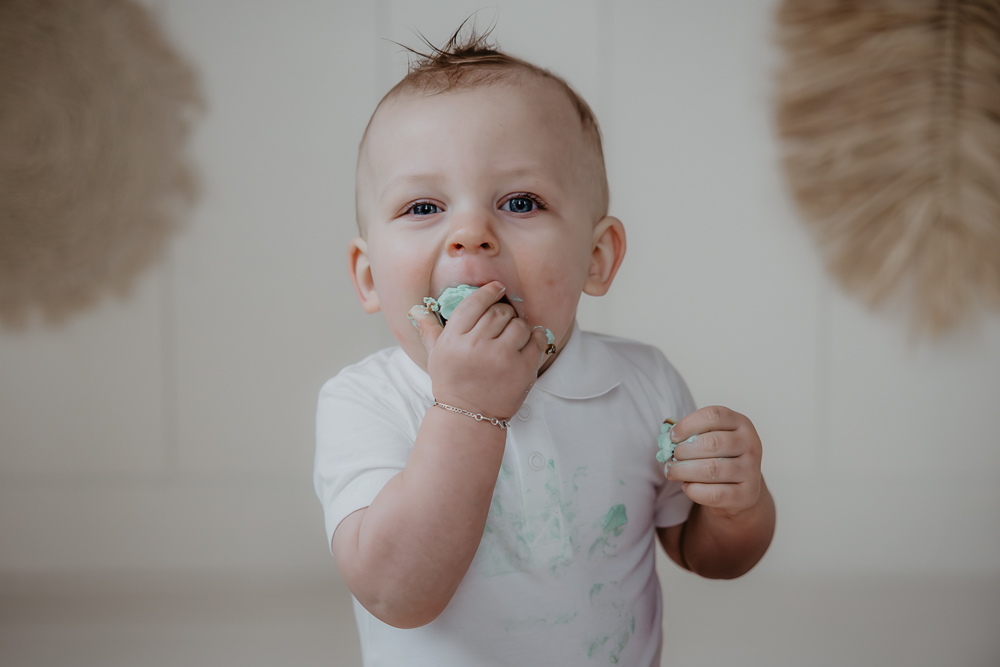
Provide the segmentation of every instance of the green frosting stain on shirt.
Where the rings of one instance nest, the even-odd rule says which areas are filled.
[[[592,660],[603,656],[606,646],[611,641],[610,647],[607,650],[607,658],[609,663],[614,664],[618,664],[621,655],[634,632],[634,616],[631,622],[633,630],[631,633],[627,625],[619,627],[614,634],[596,638],[589,642],[587,649],[587,657]]]
[[[587,658],[594,658],[603,646],[610,638],[610,636],[606,636],[592,640],[587,648]]]
[[[602,526],[605,535],[610,533],[617,537],[621,535],[628,520],[625,507],[622,503],[612,507],[604,519]]]
[[[600,524],[603,533],[593,542],[588,552],[588,557],[593,558],[598,555],[609,557],[613,555],[608,553],[608,549],[613,547],[609,541],[614,537],[619,537],[624,531],[628,520],[627,518],[626,507],[621,503],[610,508]]]
[[[629,641],[631,636],[634,632],[634,615],[631,620],[631,632],[624,627],[620,627],[616,633],[616,640],[614,645],[610,652],[609,658],[609,662],[613,664],[617,664],[621,653],[623,652]]]
[[[600,634],[588,638],[583,645],[586,654],[592,661],[616,664],[622,661],[622,655],[635,631],[635,616],[628,607],[622,586],[617,580],[612,582],[594,584],[590,591],[590,606],[595,613],[604,619],[604,626]]]
[[[577,514],[574,501],[563,492],[561,479],[554,460],[550,459],[541,471],[529,471],[533,475],[541,473],[544,477],[542,486],[536,490],[541,492],[541,498],[528,502],[522,496],[522,481],[517,473],[503,465],[498,478],[479,549],[475,558],[476,568],[483,576],[492,577],[518,571],[545,571],[553,575],[572,562],[574,551],[571,525]],[[523,489],[524,496],[530,495],[531,489]]]
[[[534,617],[523,620],[510,621],[505,624],[505,631],[508,633],[523,633],[531,631],[543,630],[549,628],[559,625],[568,625],[577,617],[578,612],[560,614],[553,619],[542,617]]]
[[[595,596],[599,595],[604,586],[601,582],[593,585],[589,594],[590,602],[592,607],[594,606],[594,602]]]

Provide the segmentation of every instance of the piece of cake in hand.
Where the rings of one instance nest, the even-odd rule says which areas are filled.
[[[673,459],[674,451],[678,443],[673,442],[670,436],[671,431],[676,423],[674,419],[666,418],[661,425],[658,440],[659,451],[656,455],[657,462],[666,463]],[[692,436],[683,442],[689,443],[694,441],[697,436]],[[664,471],[666,474],[666,467]]]
[[[456,307],[466,298],[476,291],[477,287],[465,284],[461,284],[453,287],[449,287],[443,290],[438,298],[427,297],[423,298],[423,306],[437,317],[442,327],[446,325]],[[544,328],[547,340],[546,354],[552,354],[556,351],[554,334],[548,328]],[[508,301],[506,297],[502,297],[500,301]],[[516,296],[512,300],[521,301]]]

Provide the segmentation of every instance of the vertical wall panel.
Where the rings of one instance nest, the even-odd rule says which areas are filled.
[[[699,405],[724,404],[750,416],[764,439],[766,471],[801,471],[815,469],[817,268],[813,251],[784,199],[767,93],[775,56],[768,42],[771,2],[710,2],[621,2],[615,16],[614,85],[607,93],[614,100],[615,138],[611,163],[612,212],[623,219],[629,234],[629,251],[613,290],[613,332],[658,345],[685,376]]]
[[[937,341],[913,339],[906,318],[899,312],[874,313],[835,289],[832,302],[831,399],[831,469],[836,474],[871,479],[929,473],[943,476],[940,483],[948,486],[951,473],[962,473],[958,485],[973,477],[996,477],[1000,472],[1000,317],[987,318],[979,328],[962,331]]]
[[[391,341],[378,319],[363,315],[349,282],[344,260],[347,240],[356,233],[353,198],[355,153],[374,94],[374,10],[366,3],[224,3],[174,2],[170,20],[183,45],[199,65],[208,95],[209,112],[196,138],[195,150],[205,178],[205,197],[188,234],[180,242],[176,273],[179,415],[178,436],[183,468],[198,471],[245,470],[292,473],[308,478],[312,462],[315,402],[320,384],[344,366]]]
[[[164,430],[160,303],[161,271],[155,268],[140,277],[127,297],[106,296],[97,306],[59,326],[33,327],[23,331],[0,329],[0,474],[6,479],[26,474],[44,484],[46,476],[65,477],[156,472],[162,465]]]

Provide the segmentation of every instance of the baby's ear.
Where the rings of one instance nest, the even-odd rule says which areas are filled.
[[[363,309],[369,314],[378,312],[380,308],[379,299],[375,287],[368,252],[366,240],[360,237],[356,237],[349,242],[348,255],[348,267],[351,280]]]
[[[598,222],[594,229],[591,261],[586,282],[583,289],[584,293],[593,296],[602,296],[608,291],[624,257],[626,248],[626,238],[623,224],[616,217],[606,216]]]

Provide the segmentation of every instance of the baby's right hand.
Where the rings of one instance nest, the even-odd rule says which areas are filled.
[[[495,281],[481,287],[455,307],[447,327],[442,327],[434,316],[421,306],[415,306],[409,311],[428,354],[427,369],[432,381],[434,397],[439,402],[490,417],[508,419],[517,411],[534,382],[547,343],[544,331],[530,327],[524,319],[518,318],[513,307],[506,303],[497,303],[506,290],[501,283]]]

